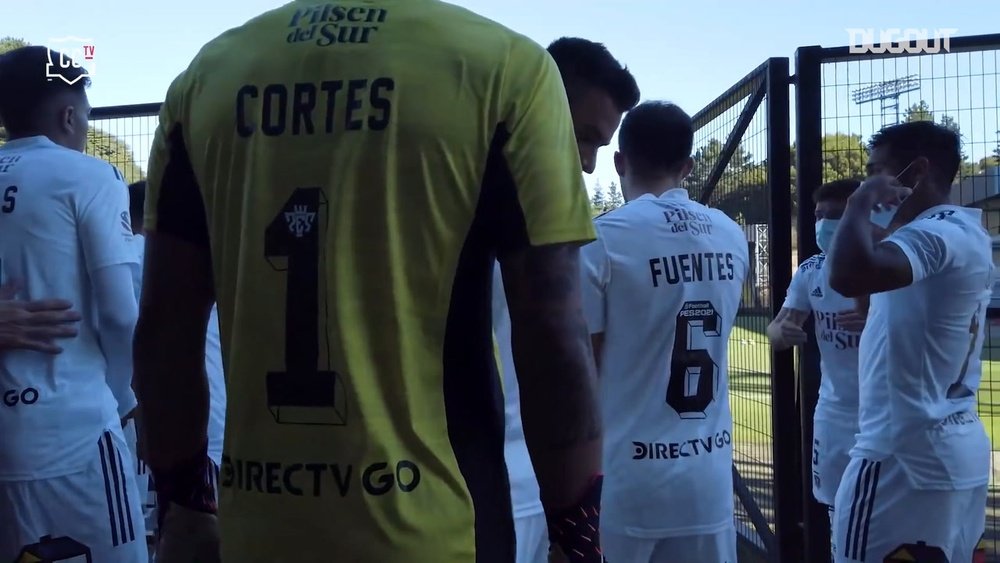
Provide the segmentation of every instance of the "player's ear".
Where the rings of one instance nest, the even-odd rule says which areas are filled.
[[[60,104],[58,107],[58,115],[59,127],[66,133],[72,134],[75,130],[76,120],[76,108],[71,104]]]
[[[692,171],[694,166],[694,161],[692,157],[688,157],[682,165],[679,180],[682,181],[688,177]]]
[[[621,177],[626,175],[627,168],[627,164],[625,156],[621,152],[617,151],[614,154],[614,162],[617,174]]]
[[[914,178],[919,179],[926,178],[930,173],[930,163],[928,158],[924,156],[919,156],[913,161],[911,170]]]

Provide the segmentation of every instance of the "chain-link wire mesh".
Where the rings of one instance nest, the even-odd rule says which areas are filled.
[[[130,106],[106,108],[95,108],[92,114],[85,153],[107,161],[117,167],[123,175],[126,182],[131,183],[145,178],[152,139],[158,123],[158,103],[139,106]]]
[[[774,485],[772,464],[771,377],[770,347],[764,332],[770,319],[772,293],[769,281],[768,237],[770,232],[770,195],[767,168],[767,123],[765,106],[753,96],[764,80],[762,71],[749,77],[726,98],[719,99],[696,116],[694,150],[695,167],[685,183],[692,198],[724,211],[743,227],[747,238],[751,265],[744,289],[741,309],[730,337],[728,360],[729,396],[734,422],[733,451],[736,468],[750,492],[752,507],[735,498],[738,534],[763,548],[763,544],[752,522],[751,512],[759,508],[772,532],[774,528]],[[728,139],[739,123],[749,104],[753,116],[714,187],[706,185],[712,172],[725,157],[724,148]]]

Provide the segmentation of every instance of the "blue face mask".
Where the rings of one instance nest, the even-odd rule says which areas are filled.
[[[840,221],[839,219],[821,219],[817,221],[815,229],[817,245],[822,252],[827,252],[831,245],[832,240]]]

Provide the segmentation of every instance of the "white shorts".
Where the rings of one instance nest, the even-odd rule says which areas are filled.
[[[879,462],[862,459],[851,459],[837,494],[834,528],[835,558],[836,563],[860,562],[879,563],[890,560],[965,563],[973,560],[973,554],[984,533],[987,485],[967,490],[920,490],[913,488],[902,467],[893,456]]]
[[[144,524],[141,515],[141,503],[135,480],[135,467],[119,427],[104,432],[94,445],[93,458],[85,471],[48,479],[0,483],[0,561],[89,561],[105,563],[145,563],[148,558]]]
[[[830,506],[834,506],[837,492],[841,479],[847,466],[851,459],[849,453],[855,442],[855,434],[854,430],[843,425],[823,420],[815,420],[814,425],[814,433],[812,457],[812,487],[814,498],[820,503]]]
[[[607,561],[612,562],[645,563],[737,563],[736,533],[734,526],[713,534],[671,537],[658,539],[640,538],[601,531],[601,540],[603,551]]]
[[[515,518],[514,523],[516,538],[516,563],[547,563],[549,559],[549,543],[547,522],[544,513]]]

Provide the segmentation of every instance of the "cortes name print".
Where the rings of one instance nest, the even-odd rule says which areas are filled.
[[[381,8],[361,6],[345,6],[334,4],[303,6],[294,13],[289,25],[292,30],[287,37],[287,43],[294,43],[315,41],[316,45],[322,47],[347,43],[370,43],[378,29],[378,24],[385,23],[387,16],[387,10]]]

